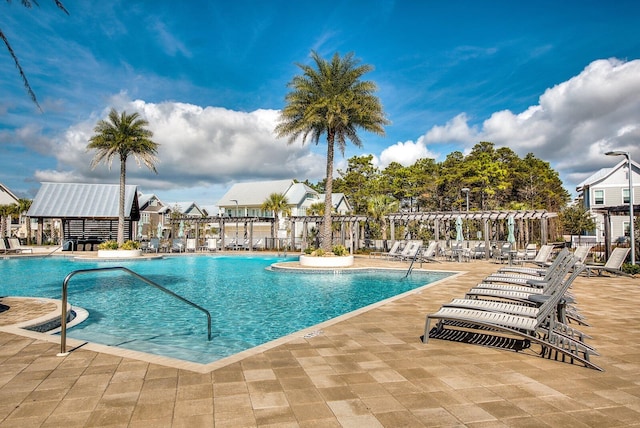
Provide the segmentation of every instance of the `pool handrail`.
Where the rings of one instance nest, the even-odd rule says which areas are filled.
[[[61,326],[61,351],[57,356],[65,356],[69,354],[66,351],[66,334],[67,312],[67,304],[68,284],[71,278],[76,275],[100,271],[108,271],[119,270],[127,273],[139,279],[145,283],[152,286],[189,305],[205,313],[207,317],[208,327],[208,339],[210,342],[212,338],[211,321],[211,315],[209,311],[170,290],[131,270],[125,267],[119,266],[107,267],[84,269],[76,270],[68,274],[63,281],[62,290],[62,303]]]

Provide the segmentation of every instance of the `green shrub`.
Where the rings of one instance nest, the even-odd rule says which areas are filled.
[[[323,249],[319,248],[311,252],[310,255],[316,257],[320,257],[324,256],[325,253]]]
[[[139,242],[131,240],[126,240],[128,241],[124,242],[120,248],[120,249],[127,250],[134,250],[139,248]]]
[[[99,244],[98,247],[99,250],[116,250],[118,249],[118,245],[117,241],[112,240],[108,240]]]
[[[332,252],[337,256],[345,256],[349,254],[349,252],[347,248],[343,245],[337,245],[332,248]]]
[[[622,267],[622,271],[628,274],[633,275],[640,273],[640,265],[633,265],[629,263],[625,263]]]
[[[310,255],[314,250],[314,249],[309,247],[304,250],[304,252],[306,255]]]

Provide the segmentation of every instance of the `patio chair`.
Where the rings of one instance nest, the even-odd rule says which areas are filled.
[[[8,238],[9,249],[18,253],[24,253],[26,252],[33,253],[33,249],[29,247],[25,247],[21,245],[19,239],[17,238]]]
[[[626,276],[631,276],[621,270],[622,265],[626,259],[629,252],[630,252],[630,248],[618,247],[614,248],[607,261],[604,265],[598,265],[592,264],[586,265],[587,272],[587,276],[591,276],[592,271],[597,271],[599,276],[604,272],[608,272],[614,274]]]
[[[12,253],[17,253],[18,251],[9,247],[5,244],[5,242],[4,238],[0,237],[0,251],[4,252],[3,253],[3,254]]]
[[[471,258],[476,259],[484,259],[486,256],[486,244],[483,242],[479,242],[473,249],[470,254]]]
[[[394,256],[390,257],[390,258],[402,261],[411,260],[417,258],[419,252],[422,246],[422,241],[409,241],[402,250],[399,255]]]
[[[145,252],[153,252],[157,253],[159,250],[160,246],[160,242],[159,238],[151,238],[145,249]]]
[[[184,239],[180,238],[176,238],[178,239],[173,239],[171,245],[171,252],[184,252],[185,250],[185,244]]]
[[[495,260],[497,263],[501,263],[508,262],[511,260],[511,256],[512,244],[508,242],[501,244],[499,251],[498,251],[495,256]]]
[[[436,258],[436,257],[438,253],[438,243],[435,241],[431,241],[427,247],[423,250],[421,255],[418,258],[422,261],[435,262],[439,263]]]
[[[403,241],[395,241],[392,246],[389,250],[388,252],[372,252],[369,254],[371,258],[372,257],[378,256],[383,257],[394,257],[400,255],[402,249],[404,244]]]
[[[516,315],[506,312],[446,306],[441,307],[439,311],[426,316],[423,343],[427,343],[432,338],[457,341],[520,351],[529,348],[532,343],[540,347],[539,355],[546,358],[559,358],[563,361],[578,362],[587,367],[599,370],[603,370],[589,360],[591,355],[598,355],[594,348],[583,342],[581,334],[574,334],[575,330],[567,326],[557,319],[557,312],[565,291],[585,267],[577,264],[571,276],[535,310],[527,315]],[[437,320],[436,326],[431,330],[430,325],[432,320]]]

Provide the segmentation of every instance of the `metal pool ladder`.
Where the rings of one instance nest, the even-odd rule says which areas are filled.
[[[205,313],[207,317],[208,327],[208,339],[210,342],[212,338],[211,321],[211,316],[209,311],[166,288],[135,272],[127,268],[115,266],[116,267],[107,267],[86,269],[76,270],[68,274],[63,281],[62,290],[62,305],[61,328],[61,351],[57,356],[65,356],[69,354],[66,351],[66,335],[67,313],[67,304],[68,284],[71,278],[78,274],[83,274],[101,271],[108,271],[119,270],[137,278],[144,282],[189,305]]]

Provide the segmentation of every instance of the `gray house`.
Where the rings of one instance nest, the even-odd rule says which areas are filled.
[[[629,235],[629,213],[628,209],[629,203],[629,173],[626,158],[611,168],[603,168],[589,177],[577,186],[579,197],[585,209],[592,213],[596,221],[595,242],[605,242],[605,231],[610,230],[610,239],[614,241]],[[636,210],[640,199],[640,165],[632,161],[632,171],[634,211],[639,214]]]

